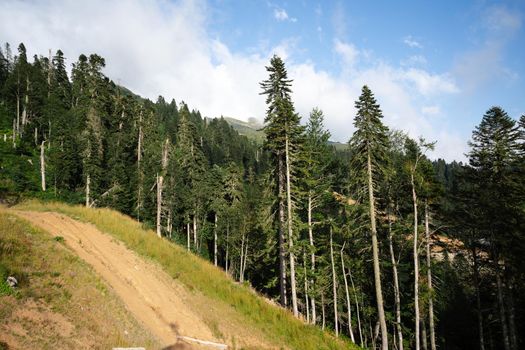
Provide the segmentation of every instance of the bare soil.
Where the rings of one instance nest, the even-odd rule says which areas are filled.
[[[129,311],[154,335],[159,338],[166,348],[175,349],[186,349],[201,348],[181,341],[176,337],[180,335],[220,343],[224,342],[218,339],[195,310],[200,308],[195,308],[191,303],[192,298],[191,293],[173,279],[157,265],[141,257],[110,236],[101,232],[92,225],[74,220],[67,216],[50,212],[34,212],[16,211],[15,214],[56,236],[63,236],[66,245],[91,266],[111,287],[124,303]],[[63,320],[53,320],[61,323]],[[69,328],[63,327],[64,331]]]

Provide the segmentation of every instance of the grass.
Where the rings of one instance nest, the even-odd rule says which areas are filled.
[[[60,203],[44,203],[36,201],[29,201],[17,206],[18,209],[28,210],[60,212],[76,219],[94,224],[99,230],[109,233],[125,243],[127,247],[148,258],[160,264],[166,272],[190,290],[198,291],[203,297],[202,302],[208,305],[213,305],[220,310],[230,310],[227,314],[239,324],[249,329],[257,330],[270,342],[278,347],[301,350],[318,349],[358,349],[353,344],[336,338],[330,333],[321,331],[318,327],[307,325],[297,319],[288,311],[273,305],[253,292],[250,288],[233,282],[223,271],[215,267],[207,261],[188,252],[183,248],[166,240],[160,240],[153,231],[143,229],[141,224],[128,217],[110,209],[89,209],[79,206],[71,206]],[[209,320],[210,324],[215,325],[217,321]]]
[[[115,346],[146,346],[150,348],[161,348],[157,340],[134,320],[120,300],[92,270],[88,265],[67,249],[61,241],[0,209],[0,272],[2,284],[0,290],[0,348],[55,349],[59,348],[94,349],[109,349]],[[20,282],[16,288],[11,288],[4,283],[6,276],[13,276]]]

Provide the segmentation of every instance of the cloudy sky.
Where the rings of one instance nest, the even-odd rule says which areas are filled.
[[[472,130],[487,109],[499,104],[515,119],[525,112],[525,37],[524,26],[525,4],[522,0],[510,1],[317,1],[211,0],[207,1],[133,0],[54,0],[0,0],[0,42],[9,42],[14,47],[23,41],[30,54],[47,54],[49,49],[64,51],[69,63],[73,63],[80,53],[97,53],[106,58],[105,75],[141,95],[153,99],[160,95],[187,103],[209,117],[228,116],[246,120],[251,117],[263,120],[265,110],[264,97],[260,96],[259,82],[266,78],[265,66],[274,53],[284,58],[293,84],[293,97],[297,111],[306,119],[311,109],[317,105],[324,111],[327,125],[336,141],[347,142],[353,131],[354,103],[365,83],[375,94],[383,110],[386,124],[393,128],[405,130],[412,136],[438,141],[433,157],[463,160]]]

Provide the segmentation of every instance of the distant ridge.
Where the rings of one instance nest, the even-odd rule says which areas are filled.
[[[263,143],[265,139],[265,135],[262,129],[264,126],[260,121],[255,118],[249,118],[248,122],[229,117],[223,117],[238,133],[247,137],[253,140],[259,144]],[[337,151],[345,151],[348,147],[346,143],[344,143],[333,141],[329,141],[328,144],[334,146]]]

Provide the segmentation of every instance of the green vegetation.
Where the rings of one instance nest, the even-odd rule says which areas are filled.
[[[286,348],[301,350],[316,349],[350,349],[354,347],[350,344],[301,321],[294,318],[289,311],[272,305],[247,286],[233,282],[225,273],[205,260],[188,252],[178,245],[165,240],[159,240],[153,230],[145,230],[141,224],[122,214],[110,209],[89,209],[79,206],[71,206],[60,203],[44,203],[36,201],[28,201],[17,206],[18,209],[60,212],[76,219],[94,224],[99,230],[106,232],[125,243],[128,248],[158,263],[173,277],[190,289],[198,292],[209,298],[207,305],[211,305],[217,303],[229,306],[241,315],[242,324],[262,331],[270,341],[275,342]]]
[[[6,276],[14,276],[20,284],[14,289],[3,283],[0,287],[0,341],[12,348],[36,348],[41,349],[76,348],[80,342],[82,348],[107,349],[116,346],[127,347],[142,343],[149,348],[160,348],[158,341],[140,326],[128,312],[120,300],[88,266],[56,240],[50,234],[34,228],[24,221],[5,211],[0,211],[0,274],[3,282]]]
[[[426,154],[434,142],[418,141],[381,123],[382,111],[370,88],[364,87],[353,111],[348,111],[348,123],[357,127],[348,144],[327,144],[329,134],[322,122],[326,117],[313,100],[309,122],[303,124],[294,107],[293,82],[282,59],[274,55],[267,68],[268,78],[259,84],[267,103],[263,139],[253,124],[222,118],[207,118],[183,102],[160,97],[155,101],[144,99],[119,86],[103,74],[105,59],[96,54],[81,55],[74,61],[71,77],[62,50],[52,57],[36,56],[30,60],[22,43],[14,56],[8,45],[0,51],[0,137],[0,201],[11,204],[26,197],[111,208],[140,221],[133,235],[118,234],[130,247],[159,261],[166,261],[166,269],[187,286],[222,304],[229,300],[240,315],[278,341],[304,348],[307,341],[323,338],[321,329],[346,337],[362,347],[390,347],[418,348],[495,348],[502,343],[505,350],[521,349],[525,341],[525,269],[522,256],[525,249],[525,116],[515,121],[501,107],[491,107],[473,132],[468,164],[429,159]],[[270,312],[247,292],[247,288],[227,284],[219,269],[312,323],[312,339],[299,332],[306,326],[289,321],[286,311]],[[123,229],[116,222],[94,217],[94,212],[51,205],[87,220],[106,222],[102,229],[113,233]],[[140,227],[151,228],[177,246],[150,237]],[[201,269],[218,278],[210,281],[205,273],[195,273]],[[214,263],[202,268],[201,259]],[[214,329],[214,318],[206,322]]]
[[[240,135],[244,135],[249,139],[254,140],[257,144],[262,145],[266,138],[266,136],[263,130],[263,125],[255,120],[250,120],[247,122],[232,118],[228,117],[223,117],[233,129],[237,131]]]

